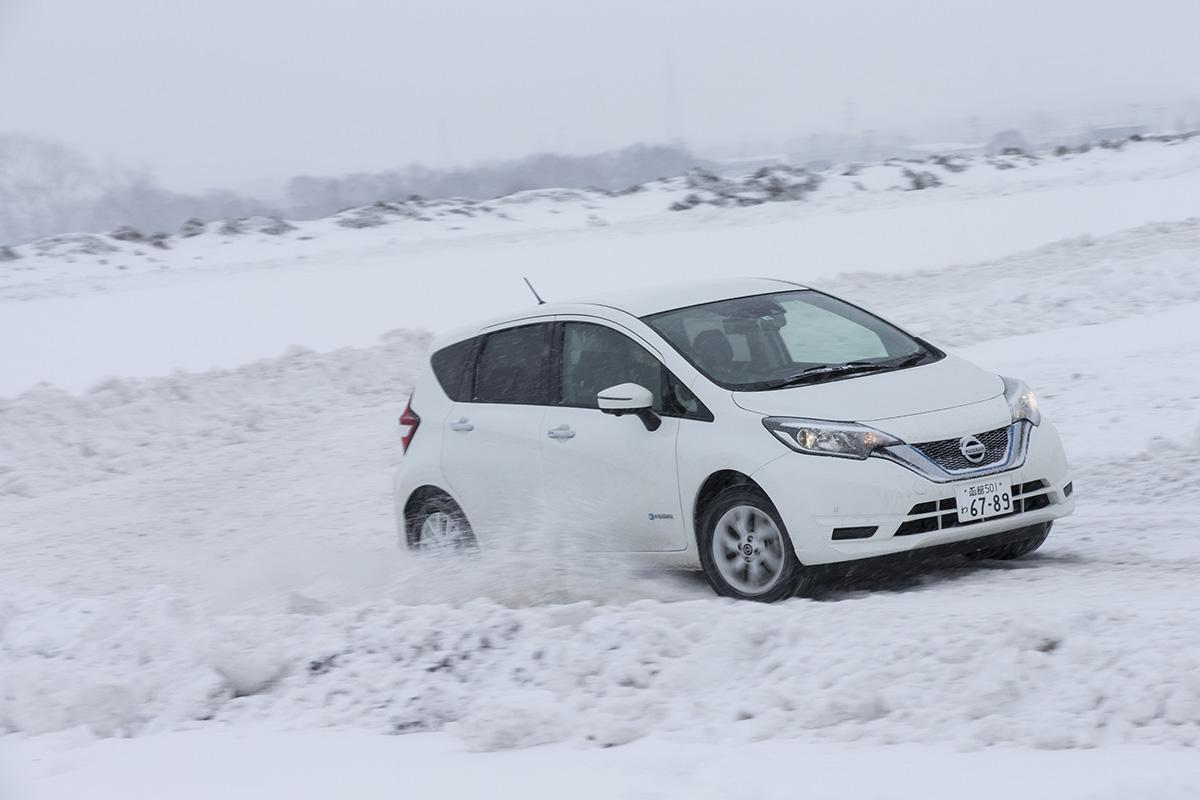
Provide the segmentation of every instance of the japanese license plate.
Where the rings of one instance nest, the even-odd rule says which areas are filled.
[[[981,520],[1010,513],[1013,509],[1011,493],[1011,483],[1006,480],[989,480],[956,487],[956,495],[958,519],[959,523]]]

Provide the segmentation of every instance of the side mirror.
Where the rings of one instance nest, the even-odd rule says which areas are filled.
[[[653,401],[652,393],[647,389],[635,383],[626,383],[607,388],[598,393],[597,400],[599,408],[603,411],[616,414],[629,413],[651,408]]]
[[[657,430],[661,423],[659,416],[652,410],[653,396],[649,389],[634,383],[625,383],[603,390],[597,394],[598,407],[602,412],[616,416],[627,414],[636,414],[649,432]]]

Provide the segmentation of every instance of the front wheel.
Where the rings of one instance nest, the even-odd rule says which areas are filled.
[[[700,560],[706,577],[716,593],[723,596],[767,602],[772,602],[794,595],[807,578],[804,568],[797,559],[785,527],[772,503],[756,486],[738,485],[723,490],[706,507],[701,517],[698,540]]]

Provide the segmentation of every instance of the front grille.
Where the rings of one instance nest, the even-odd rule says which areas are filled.
[[[1023,502],[1023,511],[1030,511],[1048,507],[1050,504],[1050,497],[1046,494],[1042,494],[1037,496],[1027,498]]]
[[[910,510],[905,521],[904,520],[892,536],[904,536],[955,528],[978,523],[985,520],[975,520],[968,522],[959,522],[957,516],[956,501],[953,496],[936,501],[928,501],[916,504]],[[1049,492],[1049,484],[1041,480],[1036,480],[1012,486],[1013,510],[1006,514],[988,518],[991,521],[1047,507],[1053,502]]]
[[[939,521],[937,516],[931,516],[907,521],[901,524],[894,534],[894,536],[904,536],[935,531],[939,529]]]
[[[974,435],[986,448],[983,458],[979,463],[973,463],[962,454],[960,447],[961,437],[921,443],[911,445],[917,450],[944,470],[951,472],[969,471],[997,464],[1004,460],[1009,447],[1010,425]]]

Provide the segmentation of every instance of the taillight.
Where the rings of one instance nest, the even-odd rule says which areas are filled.
[[[420,423],[420,417],[412,409],[412,400],[411,396],[402,414],[399,419],[399,424],[401,428],[401,437],[403,452],[407,452],[408,449]]]

